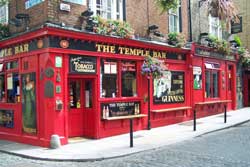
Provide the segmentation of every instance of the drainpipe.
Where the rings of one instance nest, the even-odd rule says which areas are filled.
[[[192,42],[192,23],[191,10],[191,0],[189,0],[188,3],[188,13],[189,27],[189,42]]]

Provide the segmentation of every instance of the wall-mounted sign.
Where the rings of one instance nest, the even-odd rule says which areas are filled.
[[[193,70],[194,84],[193,82],[194,86],[193,84],[194,89],[201,89],[202,87],[202,72],[201,67],[197,66],[195,66],[194,65]]]
[[[239,22],[237,22],[231,21],[231,34],[234,34],[242,32],[242,17],[239,17]]]
[[[154,95],[154,102],[155,104],[172,103],[181,103],[185,101],[184,90],[184,86],[185,82],[184,77],[184,72],[174,71],[165,71],[162,77],[158,79],[154,79],[154,92],[153,97]]]
[[[56,56],[55,59],[55,67],[61,68],[62,66],[62,57],[60,56]]]
[[[61,40],[60,42],[60,46],[63,48],[68,48],[69,46],[69,41],[65,40]]]
[[[96,58],[94,57],[80,56],[72,55],[71,54],[69,63],[70,69],[70,73],[78,73],[95,74],[96,72]]]
[[[40,3],[44,2],[44,0],[26,0],[25,3],[25,9],[28,9]]]
[[[0,110],[0,126],[8,128],[13,128],[14,126],[14,112],[11,110]]]
[[[101,109],[102,113],[101,114],[103,119],[110,117],[124,116],[129,115],[135,115],[140,114],[140,103],[138,102],[118,102],[114,103],[102,103],[101,105]]]
[[[233,55],[227,55],[223,53],[218,52],[210,50],[208,49],[210,48],[204,48],[196,47],[195,50],[195,54],[198,56],[209,57],[213,57],[218,59],[229,60],[233,60],[231,61],[235,60],[235,56]]]
[[[4,57],[13,55],[22,53],[29,52],[29,44],[27,43],[25,44],[21,44],[16,46],[12,48],[6,48],[1,50],[0,53],[0,57]]]

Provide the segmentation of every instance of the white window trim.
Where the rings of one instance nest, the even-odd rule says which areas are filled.
[[[6,10],[4,11],[5,15],[2,16],[1,15],[0,23],[4,24],[8,24],[9,18],[9,8],[8,4],[4,4],[6,5],[0,6],[1,10]],[[2,19],[6,21],[4,22],[1,21]]]
[[[83,2],[79,3],[73,0],[63,0],[61,1],[72,3],[83,5],[86,5],[86,0],[82,0],[82,1]]]
[[[117,6],[116,2],[118,1],[114,0],[111,0],[112,5],[111,8],[111,19],[116,20],[117,20],[117,13],[116,8]],[[91,8],[91,9],[94,13],[95,17],[97,15],[96,0],[89,0],[89,8]],[[119,20],[123,20],[123,4],[122,0],[119,0],[119,5],[120,11],[119,16]],[[107,4],[104,3],[108,1],[104,0],[100,0],[103,4],[104,8],[100,10],[106,11],[106,9],[105,9],[107,5]],[[102,17],[107,19],[107,12],[104,12],[104,14],[101,14],[101,18]]]
[[[220,21],[218,17],[212,17],[210,14],[209,16],[209,34],[211,34],[215,36],[219,39],[222,39],[222,29],[220,23]],[[215,33],[214,35],[212,30],[214,26],[217,30],[216,35]]]
[[[169,32],[180,32],[180,26],[179,28],[180,24],[180,21],[179,16],[180,18],[179,13],[180,8],[179,6],[176,10],[176,12],[172,12],[172,10],[169,10],[169,15],[168,13],[169,17],[168,15],[169,23]],[[177,18],[177,27],[176,31],[172,31],[171,28],[172,27],[171,22],[172,24],[171,20],[171,16],[176,16]]]

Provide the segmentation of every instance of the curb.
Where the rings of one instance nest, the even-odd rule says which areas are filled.
[[[111,159],[119,158],[128,156],[146,151],[149,151],[158,149],[162,147],[163,146],[171,145],[175,143],[169,143],[171,144],[167,144],[156,147],[143,150],[139,151],[136,151],[132,153],[128,153],[126,154],[109,157],[95,158],[77,159],[63,159],[47,158],[35,157],[27,155],[22,154],[20,153],[16,153],[8,151],[2,150],[0,148],[0,152],[11,155],[18,156],[20,157],[29,159],[34,160],[48,161],[61,162],[90,162],[106,160]],[[184,139],[181,141],[174,142],[177,143],[181,142],[195,138],[201,137],[208,134],[220,131],[234,127],[235,127],[248,122],[250,121],[250,119],[248,119],[248,120],[231,125],[227,127],[222,128],[213,130],[208,132],[205,132],[196,136],[190,138]]]

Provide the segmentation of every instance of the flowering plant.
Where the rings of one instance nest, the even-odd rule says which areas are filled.
[[[154,77],[152,78],[157,78],[161,77],[163,73],[167,68],[164,63],[164,61],[162,61],[156,58],[154,58],[150,56],[145,56],[145,59],[141,67],[141,73],[144,75],[150,76],[151,75]]]

